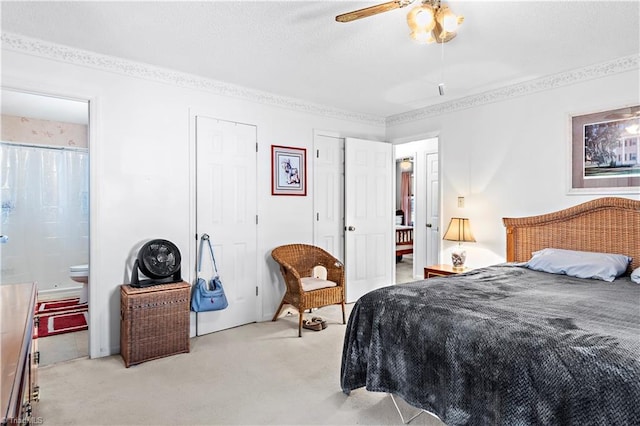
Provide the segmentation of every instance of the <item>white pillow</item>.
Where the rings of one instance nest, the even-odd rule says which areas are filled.
[[[580,278],[589,278],[598,279],[611,282],[617,277],[625,273],[631,260],[628,256],[616,254],[578,251],[548,248],[533,253],[532,257],[526,264],[527,267],[534,270],[558,274],[564,274]]]
[[[638,268],[636,268],[631,274],[631,280],[635,283],[636,283],[640,284],[640,267]]]

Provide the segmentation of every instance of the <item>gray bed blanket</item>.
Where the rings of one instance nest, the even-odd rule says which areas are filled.
[[[611,283],[550,274],[507,264],[475,270],[464,274],[392,286],[370,292],[356,302],[348,322],[342,355],[341,384],[344,393],[364,386],[369,391],[388,392],[398,395],[412,405],[435,413],[448,425],[640,425],[640,285],[632,283],[629,278],[620,278]]]

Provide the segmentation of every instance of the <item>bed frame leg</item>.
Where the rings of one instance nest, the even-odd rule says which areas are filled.
[[[408,424],[423,413],[425,413],[428,411],[422,409],[416,414],[407,420],[406,421],[397,403],[393,394],[389,392],[389,394],[398,413],[400,417],[403,424]]]

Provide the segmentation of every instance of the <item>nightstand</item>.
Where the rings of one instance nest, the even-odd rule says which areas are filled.
[[[458,274],[464,272],[470,271],[470,268],[454,269],[452,265],[444,264],[439,264],[430,266],[424,268],[424,279],[435,277],[440,277]]]

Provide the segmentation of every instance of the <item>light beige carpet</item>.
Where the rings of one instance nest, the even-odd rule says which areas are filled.
[[[50,425],[216,425],[224,424],[259,425],[325,425],[350,424],[383,425],[402,424],[390,396],[359,389],[347,396],[341,392],[339,380],[342,345],[346,325],[341,324],[340,307],[332,306],[314,311],[313,316],[322,316],[328,320],[328,328],[322,331],[303,330],[303,338],[297,338],[297,314],[281,317],[278,321],[252,324],[191,339],[191,352],[146,362],[126,369],[120,355],[91,360],[84,358],[39,368],[41,401],[36,404],[35,420]],[[443,425],[434,417],[424,413],[410,423],[418,425]],[[401,403],[405,418],[409,418],[419,410]]]

